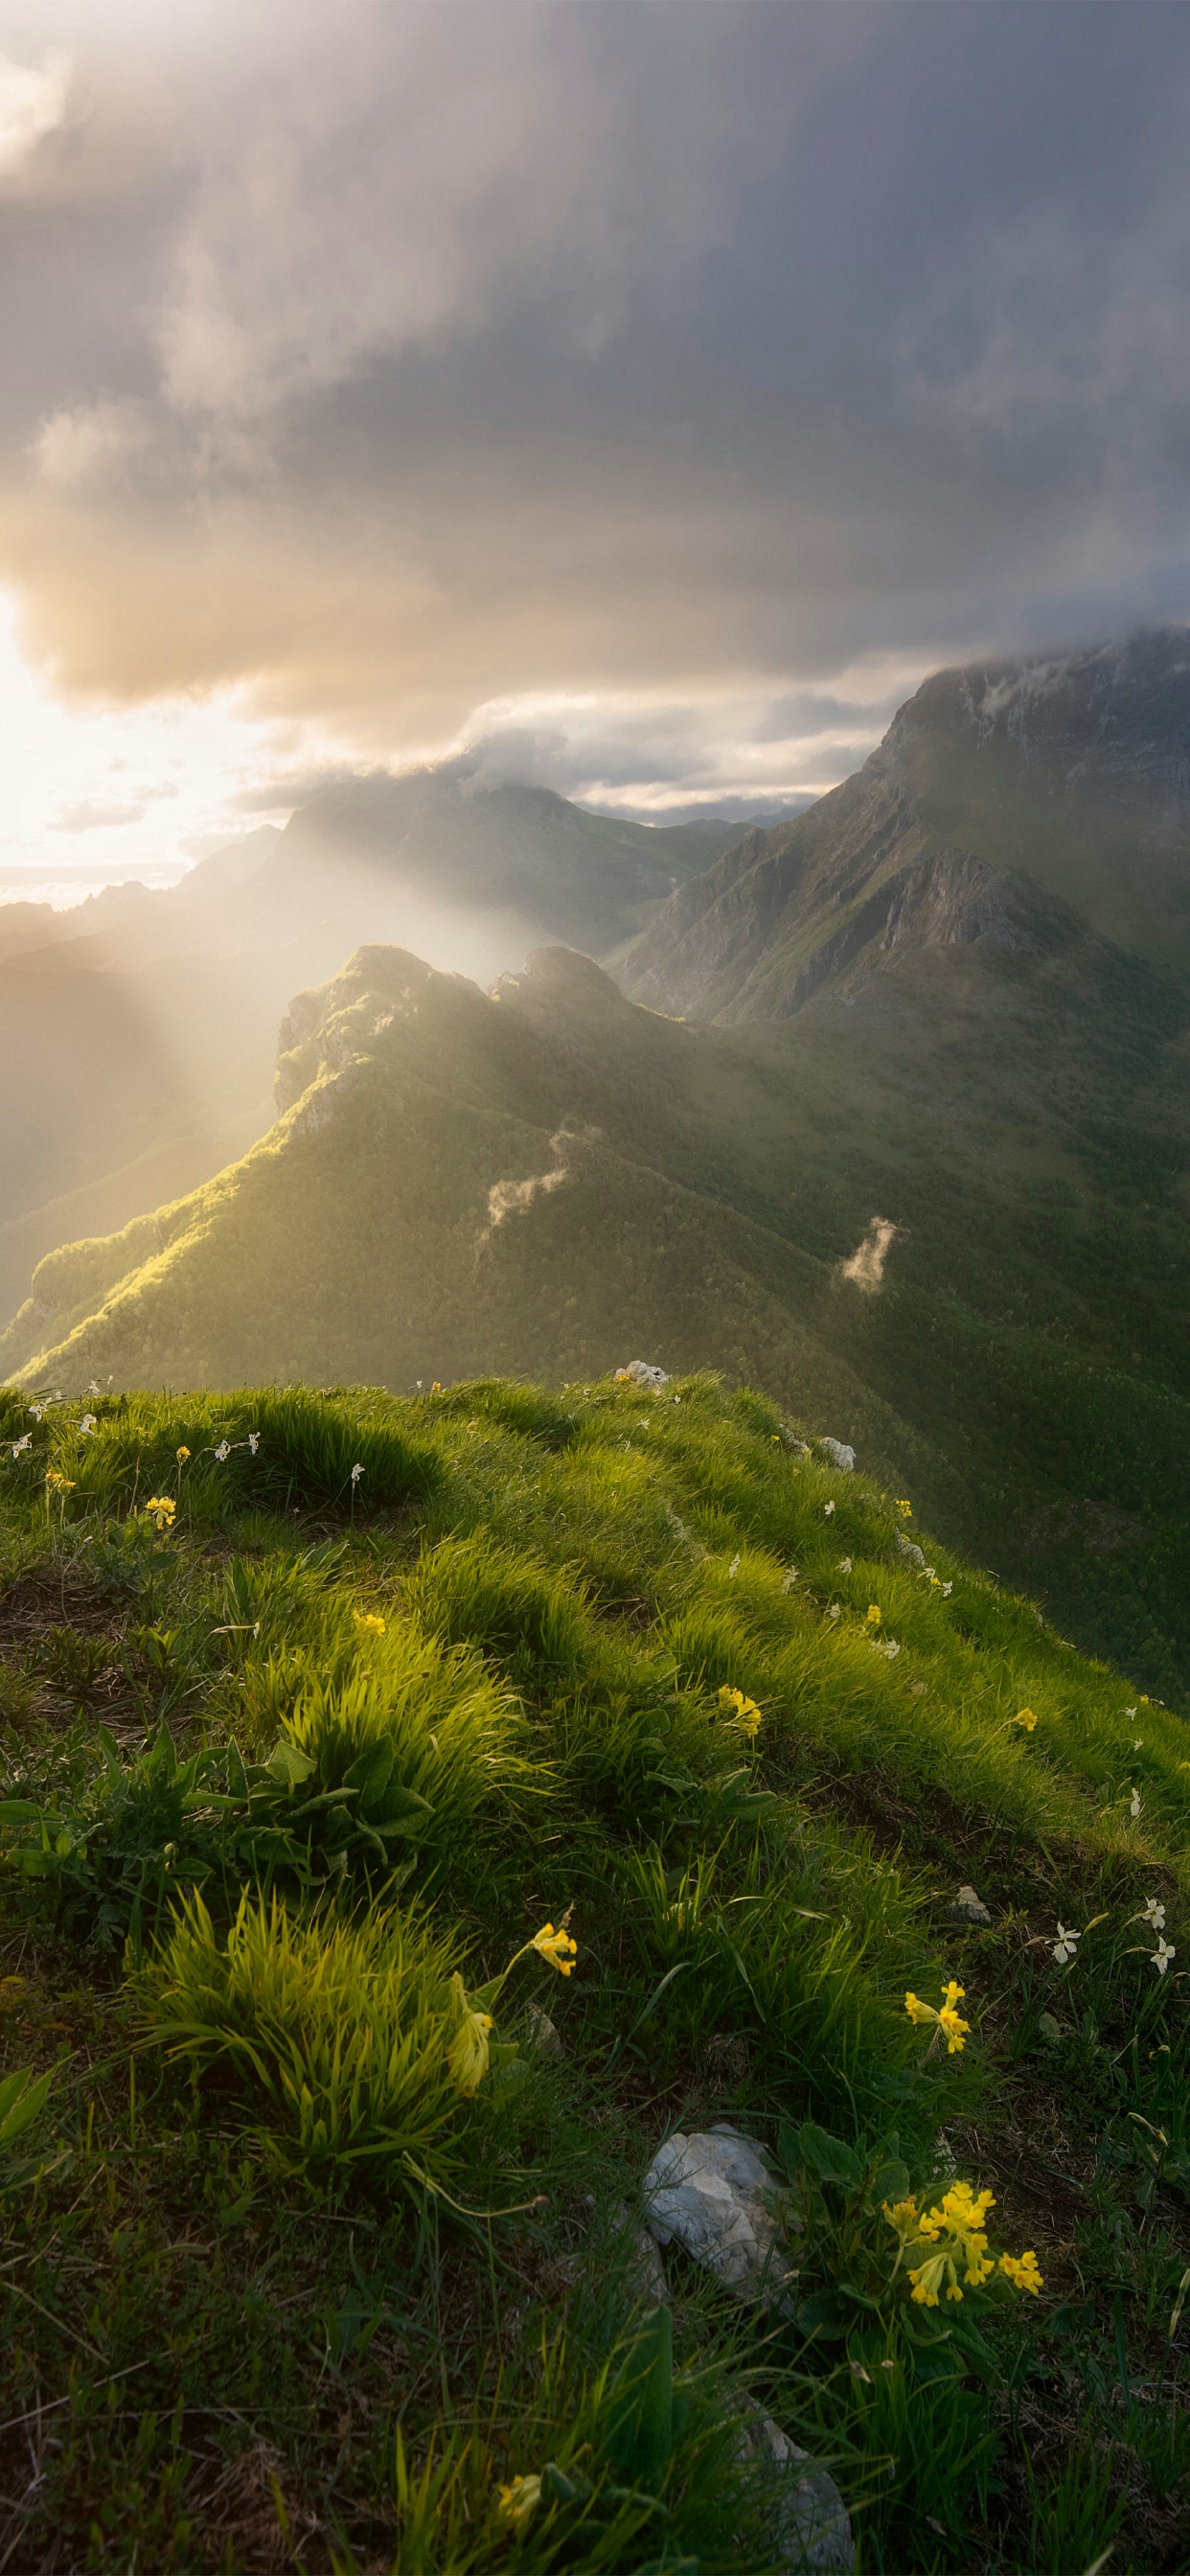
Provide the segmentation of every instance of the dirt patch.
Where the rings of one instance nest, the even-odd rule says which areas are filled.
[[[300,2563],[314,2575],[330,2567],[318,2519],[302,2499],[292,2472],[280,2452],[259,2441],[233,2459],[188,2499],[199,2525],[204,2566],[215,2571],[232,2562],[248,2576],[277,2576]]]

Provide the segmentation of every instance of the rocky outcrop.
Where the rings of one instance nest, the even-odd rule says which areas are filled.
[[[898,713],[883,742],[860,771],[787,825],[745,833],[702,878],[681,888],[620,963],[621,982],[630,997],[666,1012],[728,1022],[787,1019],[829,988],[902,973],[928,951],[976,950],[987,957],[1040,958],[1091,935],[1190,981],[1190,635],[1175,629],[1105,648],[936,673]]]

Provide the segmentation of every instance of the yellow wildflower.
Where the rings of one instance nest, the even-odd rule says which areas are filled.
[[[965,2041],[971,2026],[951,2007],[944,2007],[938,2014],[938,2026],[946,2034],[948,2054],[960,2053],[965,2045]]]
[[[188,1446],[180,1445],[176,1451],[176,1458],[179,1465],[183,1464],[190,1459],[191,1452]]]
[[[891,2206],[886,2202],[882,2204],[882,2213],[904,2242],[920,2233],[919,2218],[915,2196],[911,2195],[904,2200]]]
[[[751,1740],[755,1739],[762,1721],[761,1711],[754,1701],[737,1688],[725,1685],[718,1694],[721,1707],[734,1711],[737,1725]]]
[[[493,2026],[493,2017],[487,2013],[476,2011],[468,2003],[461,1976],[456,1971],[451,1981],[453,1998],[461,2018],[459,2026],[448,2050],[448,2062],[451,2073],[462,2092],[472,2096],[487,2073],[489,2061],[489,2034]]]
[[[896,1498],[896,1508],[908,1517],[912,1517],[912,1505],[908,1499]]]
[[[880,1625],[882,1618],[882,1612],[880,1606],[873,1603],[869,1605],[866,1615],[867,1624],[874,1626]]]
[[[355,1611],[353,1615],[356,1623],[365,1632],[382,1637],[386,1632],[386,1623],[383,1617],[377,1614]]]
[[[47,1488],[64,1496],[70,1491],[74,1489],[74,1481],[67,1478],[60,1471],[51,1468],[47,1470],[45,1481]]]
[[[161,1496],[149,1498],[144,1507],[144,1518],[153,1522],[159,1534],[171,1531],[176,1513],[176,1504],[172,1498]]]
[[[1038,2268],[1035,2253],[1029,2248],[1019,2258],[1005,2254],[1000,2257],[1000,2269],[1015,2286],[1036,2296],[1044,2284]]]
[[[499,2492],[500,2509],[513,2524],[519,2536],[541,2499],[541,2477],[537,2474],[514,2477],[510,2485],[502,2485]]]
[[[577,1945],[563,1927],[556,1931],[551,1922],[547,1923],[526,1946],[534,1949],[564,1976],[571,1975],[577,1952]]]
[[[1031,1733],[1038,1722],[1037,1715],[1030,1707],[1025,1707],[1017,1712],[1013,1722],[1021,1726]]]
[[[916,2024],[932,2024],[946,2036],[949,2055],[961,2052],[971,2026],[959,2015],[956,2006],[964,1997],[965,1990],[951,1979],[942,1990],[944,2000],[939,2010],[918,1998],[911,1990],[906,1993],[905,2008],[910,2019]]]

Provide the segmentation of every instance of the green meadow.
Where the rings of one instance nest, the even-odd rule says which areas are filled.
[[[862,2575],[1160,2570],[1190,2561],[1190,2440],[1181,2405],[1190,2268],[1190,2046],[1184,1997],[1190,1726],[919,1527],[916,1499],[840,1471],[776,1403],[701,1375],[654,1386],[473,1381],[404,1401],[368,1388],[74,1399],[0,1390],[2,2401],[0,2567],[331,2575],[746,2575],[785,2566],[773,2467],[746,2435],[758,2407],[832,2475],[849,2510]],[[768,2150],[788,2289],[750,2304],[671,2246],[663,2303],[641,2257],[642,2178],[662,2140],[728,2121]],[[990,1920],[955,1915],[966,1883]]]

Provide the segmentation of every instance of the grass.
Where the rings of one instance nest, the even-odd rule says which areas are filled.
[[[1059,1639],[1031,1605],[915,1532],[910,1506],[837,1469],[767,1400],[696,1377],[645,1391],[604,1381],[551,1393],[487,1380],[403,1403],[371,1391],[110,1399],[9,1411],[0,1480],[0,1928],[0,2297],[5,2313],[0,2550],[14,2567],[402,2573],[771,2569],[782,2499],[754,2408],[831,2468],[851,2511],[862,2571],[993,2571],[1169,2568],[1190,2554],[1190,2441],[1180,2400],[1190,2286],[1190,2054],[1183,1977],[1190,1726]],[[635,2237],[641,2177],[663,2137],[733,2120],[775,2158],[797,2295],[779,2311],[742,2308],[678,2251],[667,2256],[671,2307],[647,2305]],[[999,2273],[935,2314],[912,2300],[884,2202],[934,2206],[956,2177],[993,2193],[992,2252],[1034,2249],[1045,2286],[1036,2298]],[[970,2034],[953,2056],[904,2010],[907,1989],[933,2005],[952,1979]],[[952,1911],[969,1881],[992,1916],[983,1926]]]

